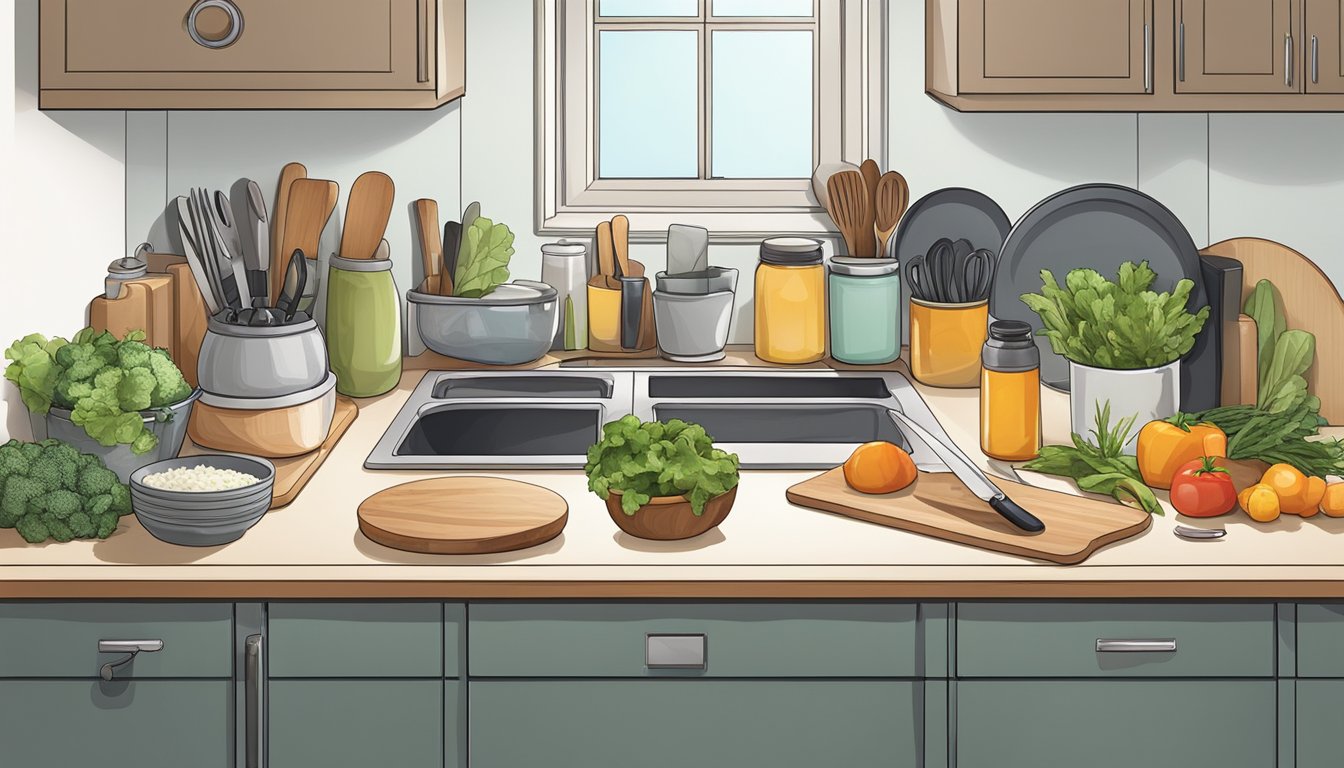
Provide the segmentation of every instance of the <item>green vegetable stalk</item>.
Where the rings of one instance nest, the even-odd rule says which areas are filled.
[[[613,490],[621,492],[621,506],[626,515],[633,515],[654,496],[686,496],[696,516],[700,516],[709,500],[730,490],[739,483],[739,464],[737,456],[713,447],[712,440],[701,426],[674,419],[667,422],[642,422],[632,414],[603,426],[603,440],[588,449],[585,471],[589,479],[588,488],[605,501]]]
[[[1097,442],[1091,442],[1074,432],[1071,445],[1048,445],[1043,447],[1038,457],[1024,464],[1023,469],[1070,478],[1084,491],[1112,496],[1119,502],[1137,506],[1151,514],[1165,515],[1151,489],[1144,484],[1136,458],[1121,453],[1134,428],[1135,417],[1130,416],[1112,427],[1109,401],[1104,405],[1096,403],[1095,428],[1090,432]]]
[[[10,362],[4,376],[18,385],[25,406],[34,414],[46,414],[53,405],[71,410],[71,420],[104,447],[127,443],[136,454],[145,454],[156,447],[159,438],[146,428],[141,412],[166,408],[188,398],[193,391],[165,350],[152,348],[143,343],[146,336],[143,331],[131,331],[121,341],[111,334],[86,328],[69,341],[59,338],[49,340],[36,333],[15,342],[4,352]]]
[[[1136,265],[1132,261],[1121,265],[1114,283],[1091,269],[1071,269],[1061,287],[1050,270],[1041,270],[1043,287],[1039,294],[1023,294],[1020,299],[1041,317],[1043,324],[1040,334],[1048,338],[1054,351],[1072,361],[1094,367],[1117,370],[1143,369],[1168,365],[1190,352],[1210,313],[1207,306],[1192,314],[1186,307],[1195,284],[1189,278],[1178,281],[1172,292],[1155,293],[1150,288],[1157,276],[1144,261]]]
[[[96,456],[79,453],[69,445],[56,440],[47,440],[39,443],[9,442],[0,447],[0,528],[15,528],[28,543],[39,543],[51,538],[61,543],[76,538],[108,538],[116,528],[119,516],[131,513],[130,491]]]

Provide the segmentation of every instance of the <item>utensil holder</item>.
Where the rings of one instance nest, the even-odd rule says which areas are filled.
[[[910,349],[911,371],[916,380],[926,385],[950,388],[973,388],[978,386],[981,373],[981,350],[987,338],[988,320],[988,301],[958,304],[930,303],[911,298],[910,303]]]
[[[591,279],[587,286],[588,330],[588,349],[599,352],[631,352],[651,350],[657,345],[652,294],[649,282],[643,275],[643,266],[631,260],[632,275],[625,278],[625,285],[617,278],[599,275]],[[623,296],[632,290],[640,291],[638,315],[630,308],[629,299],[623,302]],[[637,328],[631,328],[632,320],[637,317]],[[637,281],[637,288],[631,287]]]

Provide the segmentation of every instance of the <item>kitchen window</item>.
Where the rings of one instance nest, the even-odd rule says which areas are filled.
[[[884,163],[886,14],[883,0],[537,0],[537,96],[538,230],[549,235],[589,235],[596,223],[620,212],[631,215],[633,240],[660,241],[671,222],[705,225],[718,240],[753,240],[779,233],[816,234],[827,232],[827,220],[810,192],[811,171],[819,164],[845,160],[857,163],[869,156]]]

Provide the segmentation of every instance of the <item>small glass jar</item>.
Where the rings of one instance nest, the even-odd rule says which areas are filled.
[[[325,329],[331,368],[337,379],[337,392],[353,397],[369,397],[382,394],[396,387],[402,372],[401,312],[400,297],[391,274],[392,260],[348,259],[332,255],[329,271]]]
[[[755,354],[763,361],[784,364],[802,364],[821,360],[825,355],[825,268],[823,264],[821,242],[807,238],[780,237],[763,240],[760,247],[760,262],[755,273]]]
[[[1031,325],[1018,321],[995,321],[989,325],[989,337],[983,346],[980,400],[981,450],[989,457],[1005,461],[1025,461],[1037,457],[1042,441],[1040,414],[1040,352],[1033,339]]]
[[[898,359],[901,351],[899,262],[895,259],[833,257],[830,262],[827,297],[830,322],[830,350],[832,358],[845,363],[863,365],[890,363]]]

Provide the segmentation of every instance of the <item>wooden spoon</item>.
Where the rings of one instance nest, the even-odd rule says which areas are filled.
[[[877,244],[877,257],[884,258],[888,257],[889,242],[904,212],[908,198],[908,187],[902,175],[894,171],[889,171],[880,178],[876,191],[875,201],[874,228]]]
[[[319,243],[322,232],[334,209],[339,195],[339,186],[335,181],[301,178],[294,181],[290,188],[286,221],[280,252],[291,254],[296,250],[300,250],[309,258],[316,258],[319,252]],[[284,282],[285,269],[272,269],[271,286],[273,300],[278,301]]]
[[[417,214],[418,234],[420,242],[423,268],[426,281],[426,292],[436,293],[438,289],[433,284],[432,278],[439,274],[439,268],[442,262],[443,246],[440,233],[438,204],[435,200],[423,198],[414,201],[414,207]]]
[[[286,269],[285,252],[281,250],[286,224],[290,189],[294,181],[307,177],[306,166],[297,162],[292,162],[283,166],[279,177],[276,195],[274,199],[271,221],[271,238],[269,274],[270,292],[272,301],[278,298],[279,287],[283,282],[283,276]]]
[[[863,178],[865,195],[867,200],[866,213],[864,220],[860,222],[862,233],[870,232],[874,230],[876,192],[882,173],[876,162],[871,159],[866,159],[860,166],[860,171]],[[864,236],[859,243],[859,256],[872,257],[876,255],[876,239],[870,240]]]
[[[612,276],[616,274],[616,268],[615,253],[611,221],[602,221],[597,225],[595,237],[598,260],[599,275]]]
[[[619,274],[623,276],[631,276],[631,269],[629,257],[629,222],[627,216],[618,214],[611,221],[611,236],[616,263],[619,268]]]
[[[828,212],[835,223],[845,241],[847,253],[852,256],[861,256],[860,243],[873,239],[872,215],[868,212],[868,197],[861,172],[851,171],[842,171],[831,176],[827,183],[828,201]]]
[[[339,250],[340,257],[351,259],[368,259],[372,257],[385,233],[394,201],[394,185],[390,177],[379,171],[369,171],[359,176],[352,185],[347,202],[346,215]]]

